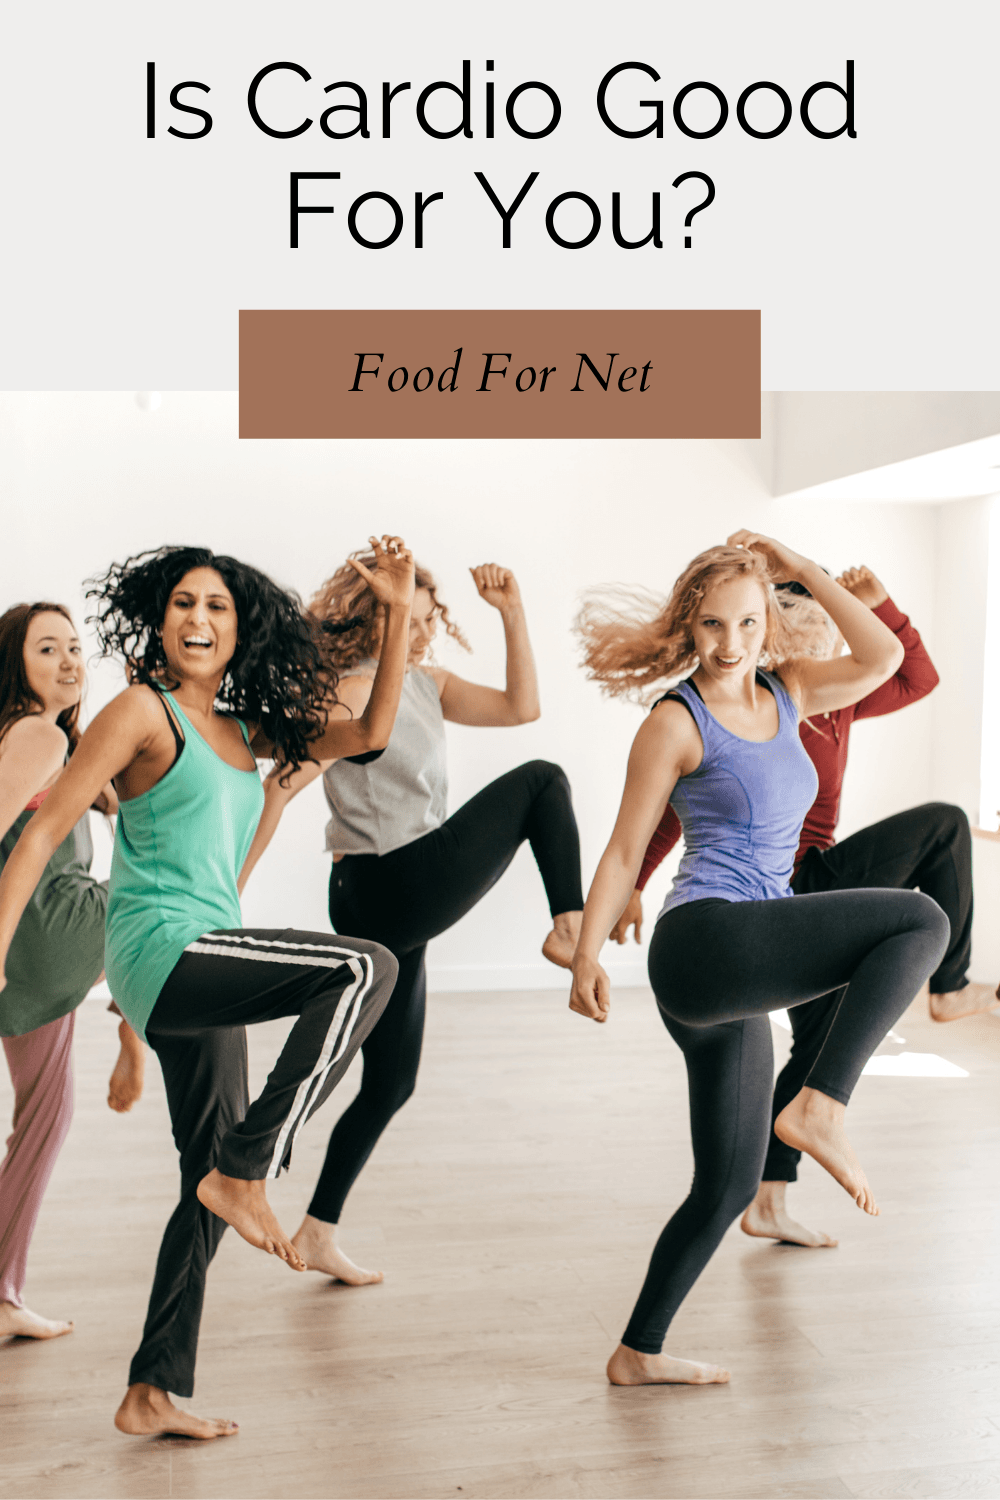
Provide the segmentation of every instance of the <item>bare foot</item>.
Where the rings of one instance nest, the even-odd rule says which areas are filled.
[[[239,1425],[230,1419],[203,1419],[175,1407],[167,1392],[148,1384],[139,1383],[130,1386],[114,1418],[115,1427],[121,1432],[132,1435],[149,1435],[172,1434],[203,1440],[236,1434]]]
[[[58,1337],[71,1333],[74,1327],[73,1321],[51,1320],[44,1318],[25,1307],[18,1307],[8,1301],[2,1301],[0,1305],[0,1338],[9,1337],[23,1337],[44,1340]]]
[[[741,1220],[741,1229],[749,1236],[771,1238],[782,1242],[807,1247],[835,1247],[838,1242],[822,1231],[809,1230],[791,1218],[785,1208],[786,1182],[761,1182],[753,1203],[748,1207]]]
[[[306,1267],[298,1252],[279,1224],[267,1201],[264,1182],[260,1180],[245,1180],[227,1177],[214,1168],[198,1185],[197,1196],[202,1204],[233,1227],[250,1244],[282,1259],[297,1271],[304,1271]]]
[[[553,917],[553,927],[542,946],[543,956],[553,964],[567,969],[571,969],[582,923],[582,910],[558,914]]]
[[[995,992],[989,984],[972,982],[958,991],[929,994],[929,1011],[931,1019],[936,1022],[947,1022],[989,1010],[1000,997],[1000,988]]]
[[[840,1183],[863,1211],[876,1216],[878,1211],[870,1186],[844,1130],[844,1105],[815,1089],[804,1087],[792,1102],[781,1111],[774,1123],[775,1134],[785,1143],[810,1155]]]
[[[317,1219],[307,1214],[297,1233],[293,1236],[292,1243],[304,1261],[306,1270],[319,1272],[350,1285],[359,1285],[379,1283],[384,1279],[382,1272],[363,1269],[350,1260],[336,1243],[337,1226]]]
[[[675,1383],[698,1385],[730,1382],[729,1370],[711,1364],[674,1358],[665,1354],[651,1355],[638,1352],[620,1344],[607,1364],[607,1378],[612,1385],[631,1386],[646,1384]]]
[[[111,1109],[121,1113],[128,1112],[142,1095],[145,1063],[145,1049],[141,1040],[124,1019],[119,1024],[120,1052],[110,1079],[109,1087],[108,1104]]]

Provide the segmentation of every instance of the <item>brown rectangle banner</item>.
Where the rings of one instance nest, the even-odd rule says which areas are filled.
[[[703,438],[760,437],[760,311],[751,310],[443,310],[382,310],[243,310],[240,314],[240,437],[247,438]]]

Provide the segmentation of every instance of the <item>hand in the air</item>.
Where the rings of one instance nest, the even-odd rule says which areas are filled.
[[[511,570],[492,563],[470,568],[470,572],[479,593],[485,602],[501,611],[519,606],[521,602],[521,598],[517,582]]]
[[[611,930],[610,939],[621,945],[626,943],[629,927],[634,927],[634,939],[637,944],[641,942],[641,928],[643,917],[640,890],[634,889],[625,908],[617,922]]]
[[[414,594],[414,563],[412,554],[402,539],[396,536],[384,535],[380,538],[369,537],[377,562],[372,570],[355,558],[348,558],[349,563],[365,580],[380,603],[386,607],[408,607],[412,602]]]
[[[727,538],[726,546],[743,548],[764,558],[772,579],[777,582],[797,579],[801,570],[807,565],[809,560],[776,540],[746,529],[741,529]]]
[[[859,601],[873,610],[888,599],[888,593],[884,586],[871,570],[865,566],[848,568],[835,580]]]

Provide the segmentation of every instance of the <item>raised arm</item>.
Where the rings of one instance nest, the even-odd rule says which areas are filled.
[[[510,727],[533,721],[540,716],[537,678],[520,591],[512,571],[494,564],[486,564],[470,570],[480,596],[500,613],[506,638],[506,684],[503,690],[472,683],[448,671],[432,669],[437,682],[444,717],[453,722],[478,727]]]
[[[378,561],[373,571],[354,558],[347,559],[351,566],[365,579],[384,610],[384,628],[380,659],[369,696],[362,712],[351,718],[330,710],[324,731],[309,745],[314,760],[326,762],[385,748],[389,741],[399,703],[407,663],[410,612],[414,593],[414,567],[412,555],[401,538],[386,536],[370,539]],[[266,733],[258,727],[252,737],[252,748],[259,758],[266,758],[274,748]]]
[[[889,596],[883,584],[866,566],[848,568],[837,580],[852,594],[876,613],[881,621],[895,634],[904,650],[903,662],[891,678],[857,704],[855,720],[885,715],[926,697],[938,684],[940,679],[917,630]]]
[[[293,798],[327,769],[337,757],[322,760],[305,762],[294,775],[283,784],[282,767],[277,763],[264,781],[265,804],[255,835],[238,879],[238,892],[242,894],[253,870],[273,838],[285,810]],[[370,676],[352,675],[338,682],[338,701],[330,715],[344,721],[362,716],[373,692],[373,682]]]
[[[903,660],[904,650],[894,633],[868,608],[814,563],[772,539],[742,529],[728,539],[728,544],[764,554],[774,576],[800,581],[835,621],[851,653],[825,662],[801,657],[782,664],[781,677],[794,697],[804,718],[856,704],[894,674]]]
[[[0,972],[4,966],[11,940],[27,904],[53,853],[111,780],[141,754],[162,727],[162,710],[157,710],[153,693],[148,688],[134,687],[127,690],[100,712],[83,736],[70,761],[46,799],[21,836],[0,877]]]
[[[606,1021],[610,1003],[609,979],[599,962],[599,953],[632,890],[651,836],[661,818],[677,779],[697,768],[703,753],[700,736],[691,716],[680,703],[667,701],[654,709],[639,730],[632,747],[621,805],[613,833],[599,864],[586,901],[581,932],[574,959],[570,1009],[597,1021]]]

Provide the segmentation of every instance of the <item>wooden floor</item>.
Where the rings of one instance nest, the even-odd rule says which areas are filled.
[[[115,1033],[99,1002],[87,1001],[79,1014],[76,1119],[46,1200],[34,1245],[27,1297],[39,1312],[76,1318],[76,1334],[46,1346],[20,1340],[0,1345],[0,1494],[4,1497],[537,1497],[995,1497],[1000,1495],[1000,1109],[1000,1022],[991,1017],[934,1028],[916,1005],[896,1028],[908,1051],[937,1053],[968,1071],[969,1078],[863,1078],[852,1106],[853,1136],[881,1202],[882,1217],[868,1221],[812,1163],[792,1196],[801,1218],[841,1236],[837,1251],[808,1251],[749,1240],[734,1227],[674,1324],[668,1350],[730,1364],[729,1387],[611,1389],[602,1368],[624,1325],[658,1230],[686,1190],[690,1169],[683,1067],[644,990],[617,994],[612,1024],[602,1030],[569,1014],[559,993],[436,996],[432,1001],[420,1089],[383,1140],[350,1201],[343,1228],[346,1249],[387,1272],[384,1285],[355,1289],[293,1274],[228,1234],[211,1272],[194,1409],[239,1419],[240,1436],[211,1444],[122,1438],[110,1425],[141,1324],[159,1236],[175,1196],[176,1170],[158,1069],[151,1067],[147,1095],[131,1117],[115,1118],[103,1104]],[[307,1202],[333,1114],[353,1093],[354,1072],[298,1147],[293,1171],[271,1195],[290,1229]],[[258,1081],[280,1045],[281,1027],[254,1031],[252,1058]]]

